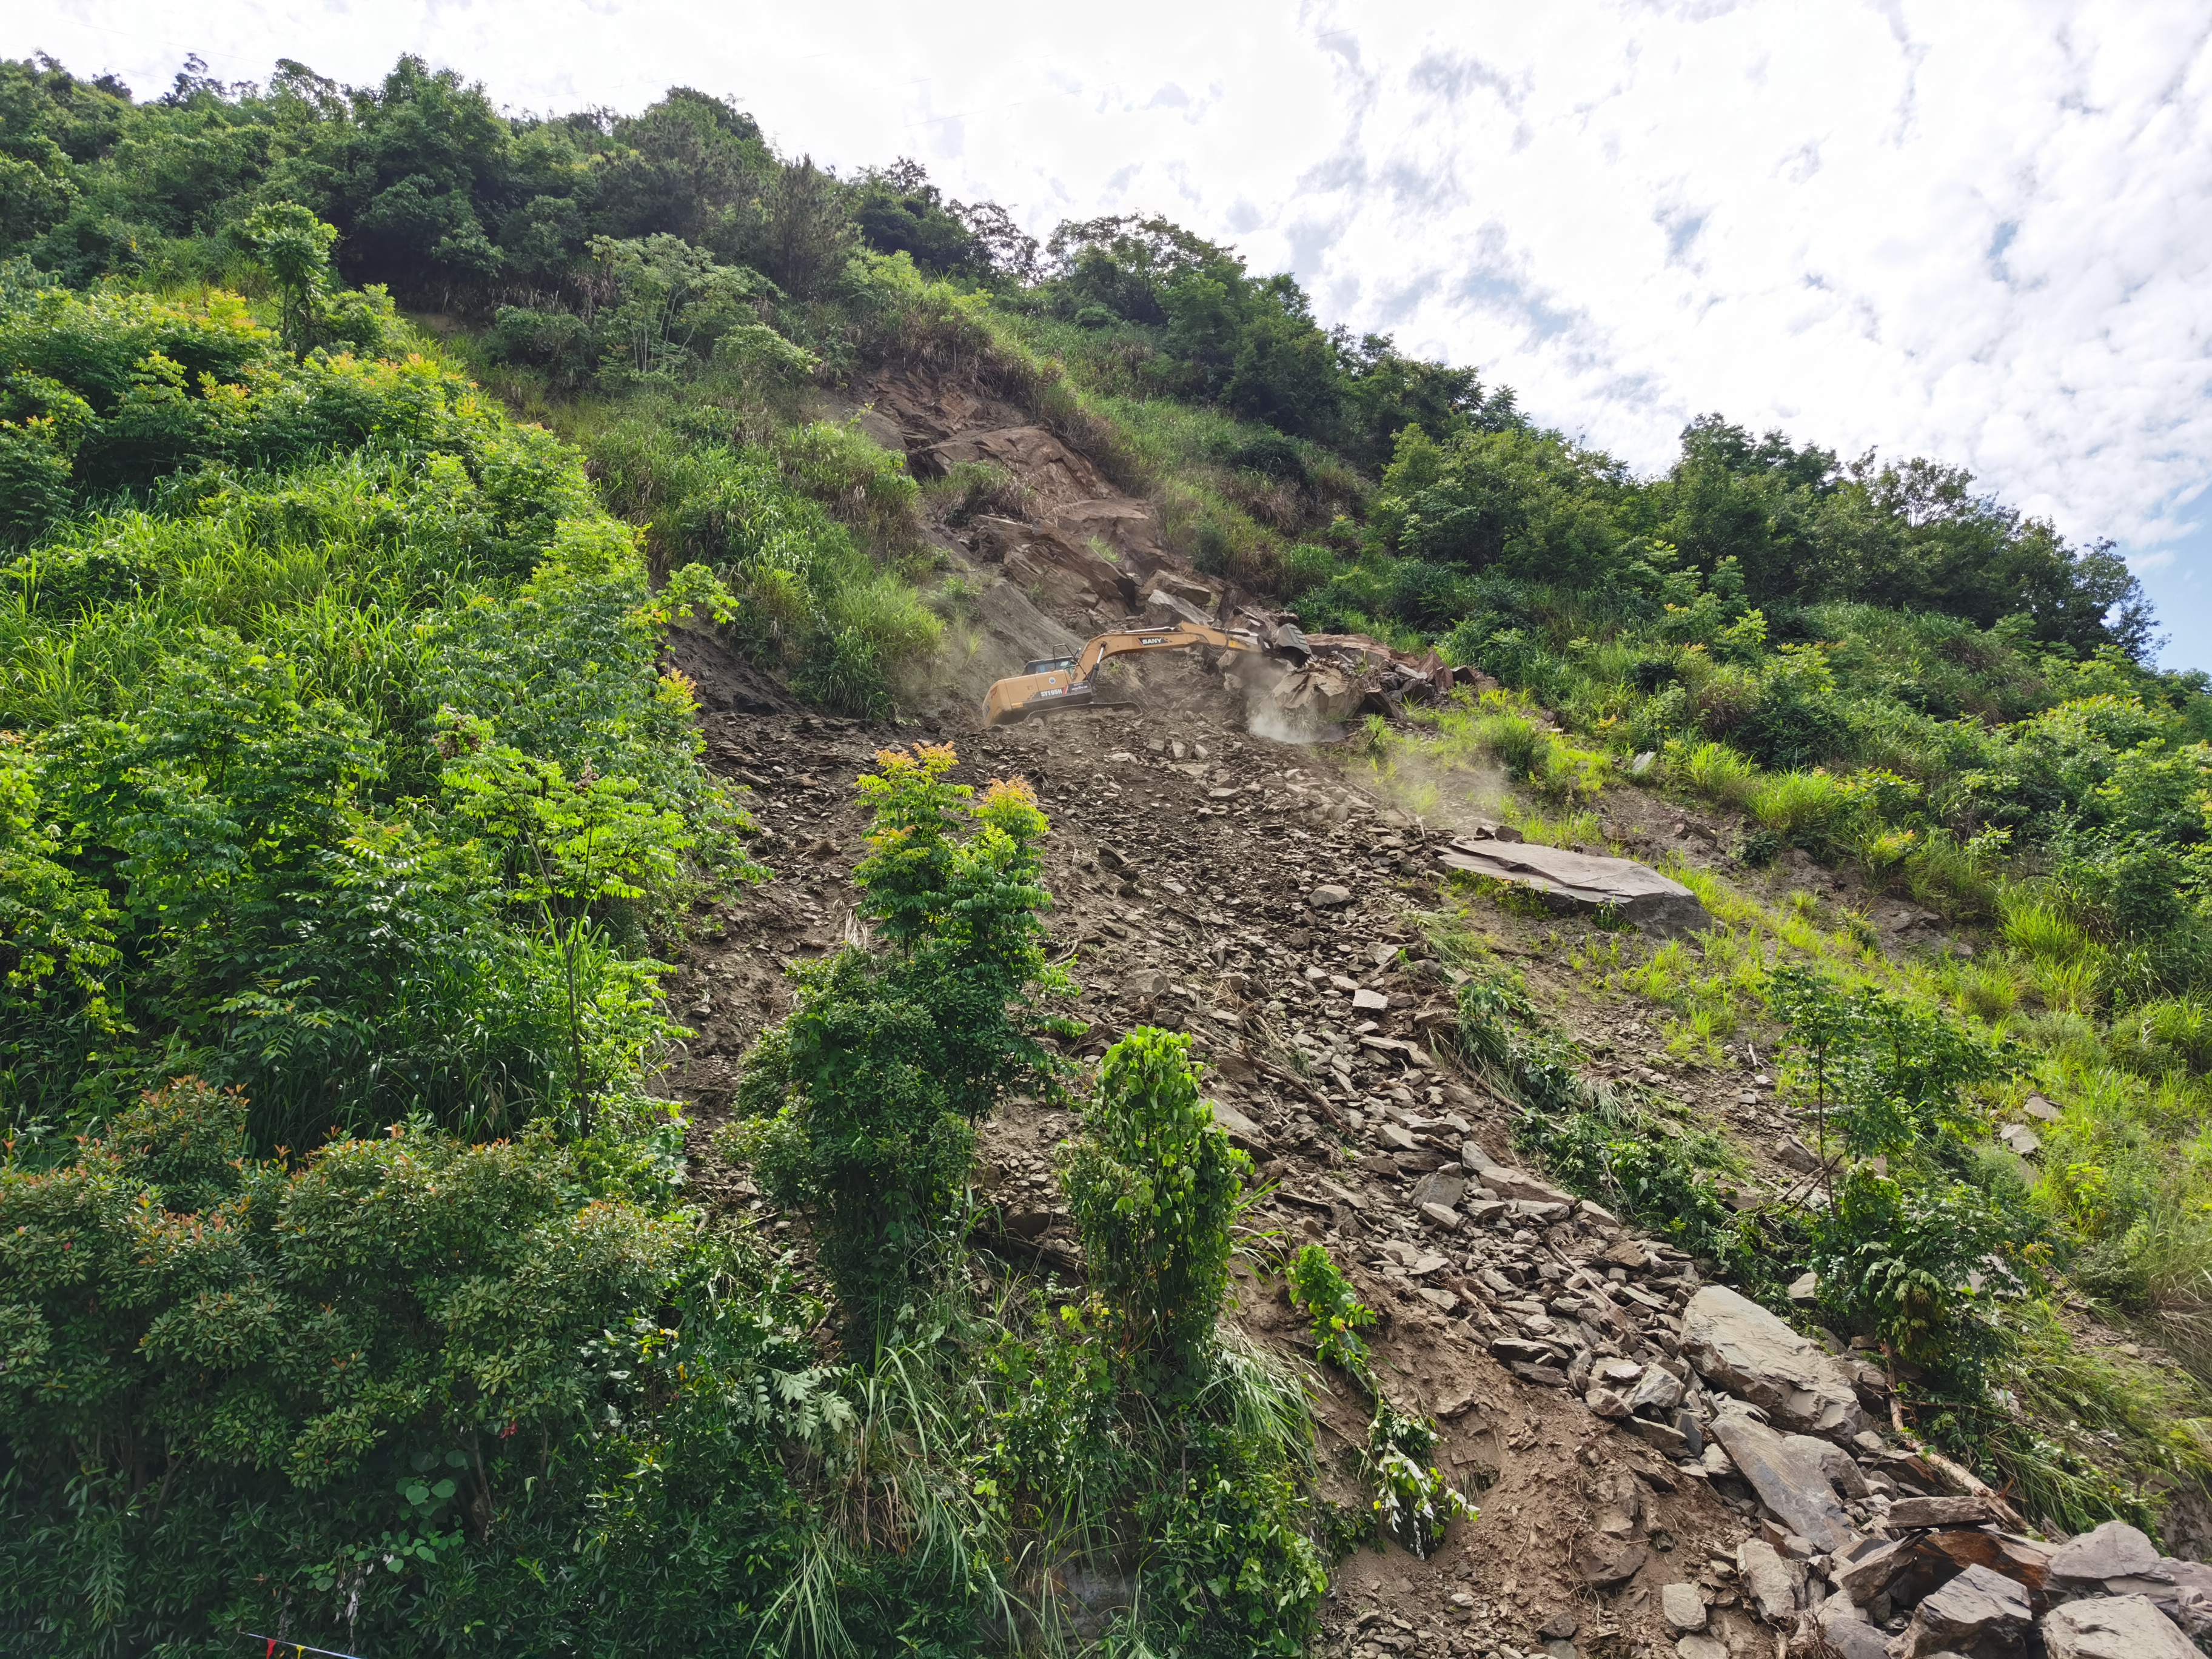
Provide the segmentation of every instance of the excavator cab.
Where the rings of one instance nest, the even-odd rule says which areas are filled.
[[[989,690],[985,704],[985,723],[989,726],[1018,723],[1033,713],[1079,706],[1093,701],[1092,689],[1075,679],[1077,663],[1073,658],[1032,660],[1022,675],[997,681]]]

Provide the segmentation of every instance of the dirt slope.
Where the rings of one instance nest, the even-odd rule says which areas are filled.
[[[1014,411],[961,389],[906,380],[879,388],[869,428],[930,465],[929,453],[995,454],[1034,485],[1036,519],[936,532],[951,561],[979,589],[981,618],[926,715],[894,726],[811,715],[702,634],[679,633],[669,654],[697,681],[711,764],[752,789],[775,879],[699,927],[672,991],[695,1038],[671,1083],[691,1104],[700,1184],[710,1199],[761,1209],[750,1185],[707,1152],[750,1043],[789,1006],[784,966],[831,947],[844,931],[866,819],[851,786],[881,747],[924,738],[957,744],[962,782],[1027,777],[1054,825],[1046,854],[1055,957],[1069,957],[1090,1034],[1071,1051],[1089,1057],[1139,1023],[1185,1030],[1210,1065],[1209,1091],[1279,1191],[1264,1218],[1289,1240],[1322,1239],[1388,1322],[1376,1349],[1393,1391],[1445,1423],[1444,1465],[1482,1510],[1431,1560],[1363,1551],[1342,1564],[1326,1615],[1334,1651],[1458,1654],[1668,1651],[1660,1587],[1700,1581],[1712,1609],[1710,1633],[1731,1654],[1773,1654],[1777,1632],[1748,1616],[1731,1565],[1739,1543],[1760,1536],[1757,1504],[1736,1481],[1677,1466],[1684,1448],[1662,1424],[1608,1423],[1566,1384],[1565,1351],[1661,1370],[1699,1388],[1680,1357],[1679,1312],[1698,1284],[1695,1266],[1588,1212],[1556,1211],[1534,1192],[1485,1224],[1445,1229],[1421,1211],[1434,1168],[1457,1169],[1463,1140],[1512,1163],[1508,1109],[1436,1054],[1427,1034],[1449,1019],[1449,984],[1411,918],[1440,899],[1433,846],[1454,825],[1420,825],[1349,783],[1343,756],[1250,735],[1238,691],[1196,653],[1149,658],[1123,682],[1139,708],[1065,715],[1046,725],[981,731],[975,713],[984,684],[1129,614],[1128,575],[1190,577],[1162,548],[1151,512]],[[1770,1181],[1788,1180],[1790,1121],[1775,1109],[1753,1054],[1724,1069],[1674,1063],[1635,1008],[1597,1000],[1563,957],[1589,938],[1575,925],[1493,913],[1491,941],[1608,1073],[1662,1085],[1698,1119],[1725,1127]],[[981,1179],[1001,1216],[998,1248],[1009,1262],[1067,1263],[1073,1247],[1051,1175],[1052,1150],[1073,1122],[1017,1099],[986,1129]],[[1607,798],[1612,838],[1717,860],[1717,840],[1689,833],[1680,809],[1626,788]],[[1366,1405],[1341,1384],[1319,1396],[1324,1461],[1334,1496],[1353,1501]],[[1310,1369],[1311,1345],[1280,1297],[1247,1279],[1237,1314],[1249,1334]],[[1872,1526],[1888,1495],[1937,1491],[1924,1464],[1884,1453],[1872,1498],[1852,1519]],[[1893,909],[1877,917],[1890,938],[1924,925]],[[1817,886],[1820,872],[1777,873]]]

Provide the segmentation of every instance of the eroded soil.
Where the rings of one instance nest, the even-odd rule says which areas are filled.
[[[696,682],[710,764],[750,791],[773,878],[697,922],[671,993],[693,1036],[669,1086],[689,1103],[702,1196],[749,1209],[797,1245],[804,1228],[772,1217],[747,1179],[709,1152],[751,1042],[789,1006],[787,967],[831,948],[847,933],[866,818],[853,783],[885,746],[952,742],[963,783],[1025,777],[1053,823],[1046,854],[1053,950],[1082,988],[1071,1010],[1089,1029],[1066,1052],[1086,1061],[1142,1023],[1188,1031],[1226,1121],[1276,1188],[1258,1217],[1287,1245],[1322,1240],[1386,1321],[1375,1346],[1397,1400],[1442,1420],[1443,1467],[1480,1509],[1431,1559],[1363,1550],[1340,1565],[1325,1619],[1334,1651],[1474,1654],[1664,1651],[1674,1641],[1657,1609],[1661,1585],[1702,1580],[1714,1610],[1711,1632],[1735,1654],[1773,1653],[1776,1633],[1745,1613],[1729,1560],[1758,1530],[1757,1505],[1736,1483],[1690,1466],[1659,1427],[1594,1416],[1564,1372],[1563,1350],[1638,1361],[1699,1386],[1678,1356],[1677,1315],[1699,1282],[1696,1266],[1603,1218],[1534,1203],[1447,1229],[1419,1208],[1437,1165],[1456,1170],[1465,1140],[1512,1164],[1510,1113],[1433,1041],[1452,1021],[1449,972],[1430,949],[1420,919],[1463,904],[1444,887],[1434,848],[1481,814],[1476,790],[1448,791],[1424,823],[1375,794],[1346,748],[1274,742],[1248,731],[1244,693],[1198,652],[1152,657],[1120,676],[1136,707],[985,731],[975,710],[988,680],[1122,619],[1127,601],[1066,549],[1072,524],[1134,572],[1172,567],[1147,512],[1034,428],[1001,434],[1018,413],[961,388],[910,381],[885,388],[868,429],[915,453],[981,433],[985,452],[1036,465],[1036,523],[933,529],[948,564],[980,593],[980,610],[922,717],[877,725],[812,715],[703,632],[678,632],[668,656]],[[1777,1106],[1759,1047],[1670,1053],[1662,1012],[1568,962],[1607,944],[1589,923],[1482,903],[1469,916],[1555,1024],[1578,1037],[1596,1075],[1640,1086],[1686,1123],[1723,1130],[1752,1165],[1747,1190],[1777,1190],[1800,1178],[1799,1124]],[[1079,1260],[1051,1170],[1072,1118],[1017,1097],[985,1128],[979,1181],[996,1210],[989,1250],[1009,1270],[1073,1272]],[[1607,793],[1604,836],[1635,855],[1720,866],[1861,919],[1891,949],[1942,947],[1927,917],[1801,865],[1754,878],[1729,860],[1723,828],[1626,786]],[[1353,1503],[1368,1405],[1346,1382],[1321,1370],[1279,1285],[1241,1267],[1237,1316],[1248,1334],[1313,1378],[1327,1489]],[[1518,1367],[1490,1352],[1501,1337],[1531,1345]],[[1920,1491],[1903,1463],[1887,1490]]]

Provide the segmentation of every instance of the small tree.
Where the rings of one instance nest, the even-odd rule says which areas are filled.
[[[279,292],[280,328],[284,346],[296,356],[301,356],[315,344],[316,301],[329,280],[329,259],[338,233],[308,209],[287,201],[259,206],[234,234],[238,244],[259,265]]]
[[[1227,1289],[1231,1226],[1242,1206],[1241,1181],[1252,1167],[1246,1155],[1231,1147],[1213,1122],[1211,1106],[1200,1098],[1187,1037],[1146,1027],[1135,1030],[1107,1051],[1097,1103],[1085,1117],[1086,1133],[1068,1158],[1062,1179],[1085,1250],[1091,1283],[1113,1310],[1124,1352],[1171,1389],[1202,1373]]]
[[[736,1151],[757,1151],[762,1176],[779,1201],[810,1210],[854,1340],[880,1341],[897,1326],[902,1311],[943,1281],[963,1229],[975,1129],[1007,1085],[1049,1064],[1021,1015],[1033,989],[1065,983],[1045,963],[1039,911],[1050,897],[1039,883],[1041,840],[1048,827],[1026,783],[997,781],[972,805],[973,791],[945,779],[957,758],[951,747],[920,744],[915,753],[881,752],[882,771],[859,782],[876,804],[870,854],[857,868],[861,907],[888,949],[878,954],[855,944],[799,971],[798,1006],[763,1036],[748,1062],[738,1103],[757,1127],[739,1132]]]

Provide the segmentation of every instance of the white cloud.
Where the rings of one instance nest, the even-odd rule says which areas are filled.
[[[2178,555],[2145,574],[2172,612],[2177,659],[2212,664],[2212,610],[2201,597],[2203,490],[2212,471],[2212,15],[2197,0],[2090,6],[1946,0],[1495,3],[1134,4],[1068,13],[997,2],[950,10],[872,0],[834,9],[571,0],[403,0],[374,7],[211,0],[190,25],[147,0],[68,0],[0,46],[51,51],[77,69],[115,68],[149,92],[195,47],[225,76],[260,76],[280,54],[354,82],[373,79],[404,49],[464,69],[515,107],[639,106],[673,82],[734,94],[784,146],[848,167],[913,153],[957,194],[996,196],[1042,230],[1060,217],[1155,207],[1302,274],[1325,318],[1382,328],[1520,387],[1525,408],[1649,467],[1665,464],[1681,424],[1706,409],[1841,449],[1931,453],[1971,466],[1988,487],[2072,533]]]

